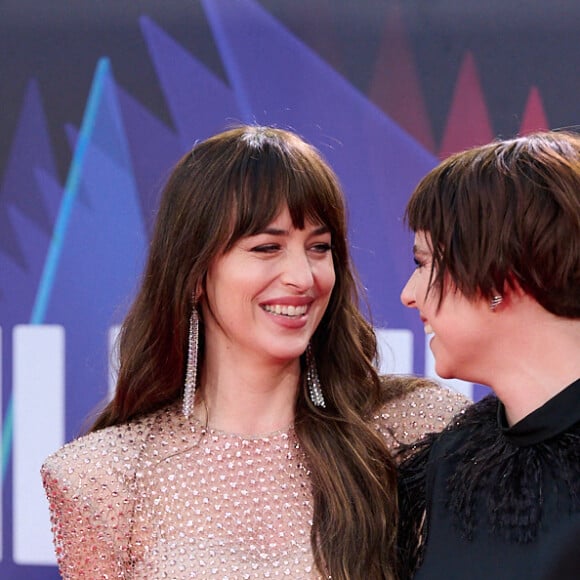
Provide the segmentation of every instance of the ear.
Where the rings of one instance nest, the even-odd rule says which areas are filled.
[[[501,307],[512,306],[530,297],[529,296],[513,276],[510,276],[509,280],[505,282],[501,292],[502,299],[501,303]]]
[[[191,298],[192,304],[198,304],[198,303],[204,294],[204,285],[203,281],[198,281],[195,286],[194,290],[191,293]]]

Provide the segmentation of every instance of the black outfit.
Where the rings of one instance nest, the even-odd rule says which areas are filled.
[[[497,398],[490,396],[472,406],[443,432],[432,436],[414,448],[411,456],[402,463],[400,477],[401,528],[400,533],[401,579],[432,580],[580,580],[580,378],[512,427],[508,427],[503,406]]]

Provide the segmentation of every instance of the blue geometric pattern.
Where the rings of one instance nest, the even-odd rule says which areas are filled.
[[[144,15],[139,22],[172,120],[169,128],[139,103],[114,77],[114,64],[104,58],[98,64],[82,127],[65,127],[73,156],[66,184],[58,183],[38,87],[33,80],[29,86],[0,193],[0,318],[3,331],[3,468],[5,493],[12,494],[10,478],[11,403],[11,330],[15,324],[52,323],[64,326],[66,333],[66,439],[77,436],[87,414],[107,395],[108,329],[122,321],[139,279],[160,188],[171,167],[195,142],[236,123],[246,122],[270,124],[293,129],[315,145],[336,170],[347,194],[353,255],[367,291],[375,325],[411,329],[416,332],[415,371],[423,371],[423,334],[415,315],[399,305],[399,291],[411,268],[410,252],[411,238],[401,222],[404,205],[417,180],[436,164],[436,159],[253,0],[208,0],[203,3],[228,79],[227,85]],[[0,576],[30,578],[31,571],[10,561],[11,514],[4,513],[4,560],[0,565]]]

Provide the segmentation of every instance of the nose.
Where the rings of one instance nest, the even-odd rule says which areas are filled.
[[[407,281],[400,294],[400,299],[403,305],[410,308],[416,308],[415,295],[415,285],[413,279],[414,275],[412,274]]]
[[[296,251],[289,251],[284,262],[281,277],[282,282],[287,285],[292,286],[301,291],[309,290],[314,284],[314,279],[313,266],[310,261],[307,254],[302,250]]]

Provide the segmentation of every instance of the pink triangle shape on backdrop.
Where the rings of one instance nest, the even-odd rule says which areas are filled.
[[[459,71],[458,80],[454,92],[446,126],[438,155],[442,159],[453,153],[472,147],[484,144],[492,140],[493,136],[488,110],[484,98],[475,62],[472,54],[468,52],[465,56]]]
[[[387,8],[387,14],[383,33],[377,55],[375,69],[369,90],[369,99],[375,103],[406,131],[431,152],[435,151],[434,141],[422,93],[420,89],[418,77],[413,56],[406,35],[399,3],[395,2]]]
[[[541,96],[537,87],[533,86],[530,91],[526,104],[519,132],[522,135],[537,131],[548,130],[549,124],[545,112]]]

